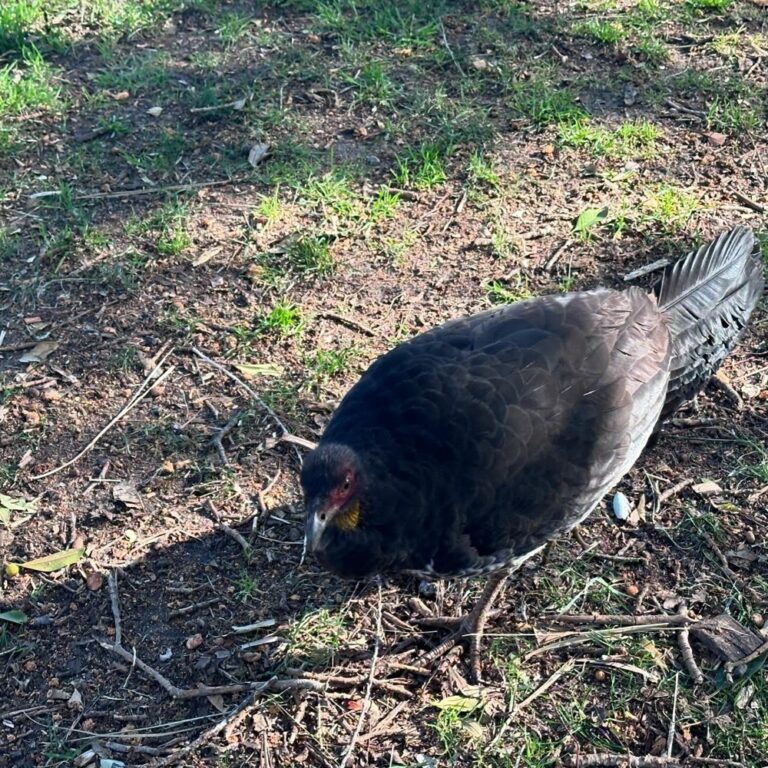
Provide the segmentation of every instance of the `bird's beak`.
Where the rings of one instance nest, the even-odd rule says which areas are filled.
[[[323,499],[311,501],[307,506],[306,511],[304,547],[302,555],[302,563],[308,552],[315,552],[318,547],[329,518],[328,510],[325,509]]]

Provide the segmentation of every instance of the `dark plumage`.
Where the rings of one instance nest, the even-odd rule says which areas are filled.
[[[307,507],[307,544],[326,567],[342,575],[357,578],[380,572],[406,571],[437,577],[466,576],[516,565],[554,537],[578,524],[633,465],[661,419],[701,388],[736,343],[763,289],[759,249],[751,230],[739,226],[667,269],[655,296],[635,287],[624,291],[602,289],[536,298],[446,323],[395,348],[374,362],[337,408],[316,450],[306,457],[301,476]]]

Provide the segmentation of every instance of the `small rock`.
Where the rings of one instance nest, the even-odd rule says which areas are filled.
[[[148,114],[154,117],[157,117],[161,115],[163,111],[163,108],[159,106],[153,106],[146,110],[147,114]]]
[[[473,56],[470,61],[472,67],[477,71],[487,71],[491,69],[491,64],[487,60],[483,58],[478,56]]]
[[[751,529],[747,529],[745,533],[745,539],[748,544],[754,544],[756,540],[755,533]]]
[[[756,613],[751,616],[751,620],[754,625],[759,628],[763,628],[765,621],[764,615]]]
[[[626,588],[626,592],[630,597],[635,597],[639,594],[640,590],[638,586],[634,584],[629,584]]]
[[[621,521],[625,520],[629,517],[631,510],[631,505],[626,495],[621,492],[617,492],[613,497],[612,506],[615,517]]]
[[[48,388],[43,391],[42,396],[43,399],[48,402],[55,402],[61,400],[63,396],[61,392],[54,388]]]
[[[175,467],[173,462],[169,458],[163,462],[162,468],[162,472],[166,474],[171,474],[175,471]]]
[[[203,637],[201,633],[197,633],[187,638],[185,645],[188,650],[194,650],[200,647],[203,643]]]
[[[607,676],[606,675],[605,671],[601,669],[597,669],[594,674],[594,677],[596,681],[601,682],[605,681]]]
[[[104,578],[102,573],[97,571],[92,571],[86,578],[86,585],[89,590],[94,592],[100,590],[102,587],[104,582]]]
[[[709,142],[715,146],[723,146],[727,140],[727,136],[721,133],[715,132],[710,132],[706,134],[706,135]]]

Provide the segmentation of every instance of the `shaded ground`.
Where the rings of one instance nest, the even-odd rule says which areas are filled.
[[[426,675],[390,662],[418,664],[418,651],[435,641],[418,627],[417,585],[406,579],[377,588],[340,582],[309,563],[299,567],[301,526],[295,446],[280,442],[275,420],[239,386],[192,352],[194,347],[248,381],[294,435],[315,440],[340,396],[371,360],[394,343],[447,318],[540,293],[622,283],[624,274],[658,258],[677,255],[737,221],[750,223],[765,241],[768,22],[762,4],[721,0],[558,3],[280,3],[255,10],[247,3],[185,2],[17,3],[0,11],[0,427],[0,555],[14,564],[74,547],[88,548],[79,563],[47,575],[26,571],[1,583],[0,611],[23,610],[30,623],[0,622],[0,766],[66,765],[87,750],[135,765],[172,758],[184,765],[337,765],[365,713],[350,765],[557,766],[579,754],[665,755],[674,710],[672,754],[686,765],[704,757],[763,766],[768,749],[768,685],[759,661],[733,686],[702,647],[693,646],[706,678],[694,688],[672,631],[576,628],[577,635],[552,636],[554,613],[675,613],[683,604],[698,617],[726,613],[757,629],[768,607],[767,494],[768,318],[764,301],[743,343],[724,366],[744,407],[718,389],[707,390],[692,421],[670,426],[621,486],[632,502],[647,498],[646,516],[634,525],[617,525],[606,505],[581,527],[581,540],[562,540],[514,577],[488,643],[484,687],[470,688],[464,660],[453,656]],[[260,694],[234,718],[245,692],[173,700],[140,668],[98,645],[116,634],[106,574],[116,571],[124,646],[181,688],[332,674],[328,690]],[[458,612],[479,584],[450,584],[423,602]],[[155,387],[70,467],[36,480],[75,457],[135,396],[154,382]],[[706,497],[685,488],[654,509],[658,493],[686,480],[713,480],[721,489]],[[375,646],[381,658],[368,712],[364,691]],[[41,340],[51,342],[39,363],[19,359]],[[227,466],[210,440],[223,426]],[[19,499],[36,500],[29,509],[7,509]],[[266,622],[242,635],[233,627]]]

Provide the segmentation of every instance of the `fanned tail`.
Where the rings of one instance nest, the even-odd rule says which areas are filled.
[[[762,293],[764,282],[759,244],[750,228],[739,225],[666,269],[657,292],[658,306],[666,316],[672,340],[672,356],[670,381],[662,418],[669,416],[680,404],[696,395],[736,345]]]

